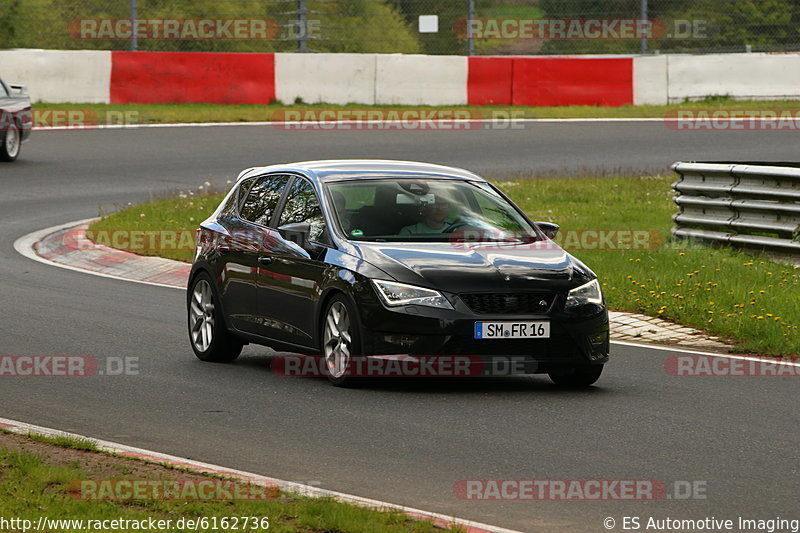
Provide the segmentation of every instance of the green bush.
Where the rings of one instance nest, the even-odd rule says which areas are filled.
[[[275,21],[281,28],[281,34],[270,40],[200,39],[139,39],[138,50],[163,51],[276,52],[297,50],[297,25],[296,2],[249,0],[137,0],[137,19],[267,19]],[[88,0],[81,2],[70,0],[4,0],[0,5],[0,48],[90,49],[109,50],[126,50],[131,47],[128,39],[81,39],[71,34],[71,29],[78,29],[80,19],[126,19],[130,17],[129,2],[116,0]],[[308,0],[308,18],[313,32],[308,42],[308,49],[319,52],[416,53],[422,51],[415,33],[400,14],[391,6],[381,0]]]

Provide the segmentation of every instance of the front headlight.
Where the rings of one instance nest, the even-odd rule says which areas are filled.
[[[603,300],[600,285],[597,279],[595,279],[587,283],[569,291],[565,307],[567,309],[587,304],[594,304],[601,305]]]
[[[388,306],[414,305],[418,305],[449,309],[454,309],[449,301],[438,291],[421,287],[389,281],[379,280],[372,280],[382,301]]]

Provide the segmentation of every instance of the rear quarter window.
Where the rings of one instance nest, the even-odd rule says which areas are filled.
[[[241,207],[240,214],[244,219],[257,224],[265,226],[269,226],[282,194],[289,180],[289,176],[283,175],[271,175],[257,178],[255,182],[250,188]]]

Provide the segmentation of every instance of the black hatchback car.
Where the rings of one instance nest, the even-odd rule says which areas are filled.
[[[587,387],[599,378],[609,352],[608,313],[597,277],[587,266],[552,242],[559,226],[548,223],[534,223],[499,190],[479,176],[465,170],[424,163],[378,160],[329,160],[245,169],[217,210],[197,231],[197,253],[189,279],[187,301],[189,336],[194,353],[203,361],[233,361],[249,341],[300,354],[312,354],[335,385],[350,385],[364,376],[355,370],[360,360],[401,358],[403,362],[462,356],[483,365],[481,375],[507,373],[547,373],[556,384]]]

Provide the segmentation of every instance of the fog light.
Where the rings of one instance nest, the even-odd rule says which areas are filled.
[[[413,345],[416,341],[418,337],[403,335],[384,335],[384,341],[388,343],[403,347],[408,347]]]
[[[609,331],[605,331],[601,333],[589,335],[590,351],[590,359],[595,360],[602,359],[608,355]]]

